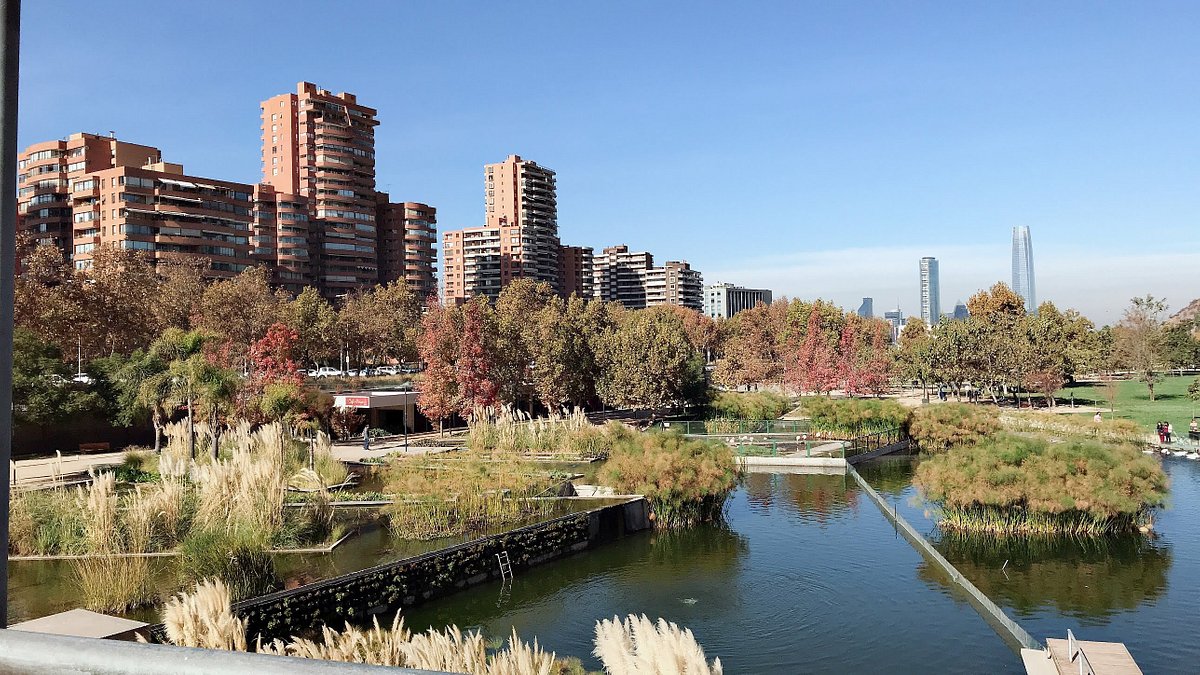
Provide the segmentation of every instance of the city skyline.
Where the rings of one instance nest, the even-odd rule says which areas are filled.
[[[238,4],[234,22],[222,11],[170,11],[157,3],[128,3],[120,13],[48,1],[26,7],[25,34],[55,33],[56,40],[27,40],[22,65],[21,146],[83,130],[164,147],[197,175],[256,182],[260,167],[257,105],[264,92],[286,91],[303,79],[357,94],[380,111],[378,190],[434,204],[443,229],[478,226],[478,166],[513,153],[535,157],[560,173],[560,222],[574,241],[602,245],[621,240],[686,259],[709,276],[794,297],[824,297],[852,310],[866,294],[887,305],[917,306],[910,261],[931,252],[942,260],[943,295],[960,298],[1010,277],[1007,234],[1013,224],[1030,224],[1039,231],[1039,297],[1080,310],[1099,323],[1114,323],[1130,297],[1152,292],[1179,308],[1200,294],[1195,282],[1176,270],[1200,265],[1200,236],[1193,223],[1199,144],[1186,111],[1196,109],[1198,92],[1178,85],[1200,53],[1188,30],[1200,9],[1176,4],[1152,13],[1116,6],[1089,9],[1086,22],[1068,8],[1035,6],[880,8],[868,15],[851,8],[800,6],[743,12],[719,5],[598,7],[455,8],[377,4],[350,51],[311,50],[294,41],[320,6],[299,2],[288,12]],[[115,71],[140,59],[148,35],[171,40],[176,54],[203,59],[207,68],[156,84],[155,97],[133,96],[94,73]],[[497,55],[486,37],[497,33],[542,41],[557,52],[538,74],[543,86],[532,98],[516,96],[498,80],[479,80],[478,63],[497,59],[496,68],[518,68],[522,57]],[[706,184],[722,202],[738,204],[735,227],[752,235],[740,249],[727,246],[729,215],[697,196]],[[387,37],[393,25],[422,26],[401,42]],[[241,44],[257,44],[255,69],[241,63]],[[712,26],[719,25],[729,49],[709,49]],[[88,37],[98,32],[114,37],[99,51]],[[614,204],[637,217],[611,218]],[[1169,251],[1151,250],[1144,241],[1167,242]],[[65,90],[88,105],[66,105]],[[89,70],[62,67],[86,59]],[[1018,59],[1006,45],[1022,44]]]

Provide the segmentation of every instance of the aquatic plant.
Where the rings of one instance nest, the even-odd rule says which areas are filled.
[[[258,533],[220,528],[194,529],[180,545],[180,572],[185,578],[196,580],[216,578],[224,581],[234,601],[266,594],[276,590],[281,586],[274,563]]]
[[[732,449],[722,443],[690,438],[671,432],[656,432],[636,433],[628,431],[621,434],[614,446],[609,460],[600,471],[600,480],[620,494],[643,494],[651,506],[656,527],[668,528],[693,526],[697,524],[721,519],[727,497],[738,484],[739,473]]]
[[[1068,533],[1088,536],[1131,530],[1144,523],[1153,508],[1163,505],[1167,492],[1167,479],[1158,463],[1140,453],[1135,447],[1102,443],[1094,440],[1074,438],[1063,440],[1007,435],[999,435],[972,448],[958,447],[920,462],[913,481],[926,499],[941,507],[940,527],[948,531],[975,531],[996,534],[1027,534]]]
[[[853,398],[837,399],[825,397],[808,397],[801,400],[801,411],[811,420],[813,431],[819,434],[843,437],[847,438],[902,427],[907,424],[911,413],[909,409],[894,400],[886,399],[857,399]]]
[[[510,407],[494,408],[479,408],[471,418],[467,436],[467,448],[479,452],[550,455],[572,458],[586,457],[590,458],[606,456],[608,451],[608,436],[603,429],[592,424],[582,410],[576,409],[569,412],[555,413],[543,418],[535,418],[524,412]]]
[[[597,622],[595,630],[595,656],[601,659],[608,675],[721,675],[723,670],[718,657],[710,663],[691,631],[661,618],[654,623],[644,614],[640,616],[630,614],[623,621],[617,617]]]
[[[791,402],[788,397],[772,392],[765,391],[755,392],[735,392],[723,391],[717,393],[707,406],[706,416],[711,419],[754,420],[777,419],[791,408]]]
[[[927,453],[945,452],[951,448],[975,445],[993,436],[1000,428],[999,420],[992,409],[980,406],[958,403],[942,403],[923,406],[914,411],[908,426],[909,433],[917,442],[922,452]]]
[[[1090,416],[1021,411],[1023,412],[1003,414],[998,419],[1006,430],[1039,433],[1048,433],[1061,436],[1078,436],[1125,443],[1137,443],[1145,436],[1144,430],[1133,420],[1121,419],[1107,419],[1097,422]]]
[[[385,474],[386,492],[394,495],[394,504],[384,508],[393,530],[404,538],[430,538],[482,531],[495,526],[513,524],[535,516],[548,514],[553,508],[552,501],[538,498],[557,495],[563,481],[553,478],[542,466],[515,458],[493,458],[469,452],[450,458],[407,457],[392,463]]]

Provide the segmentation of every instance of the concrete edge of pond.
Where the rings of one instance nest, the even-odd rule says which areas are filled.
[[[878,493],[851,465],[847,470],[885,517],[896,525],[898,530],[916,551],[947,574],[951,580],[965,592],[969,602],[979,614],[1019,656],[1021,649],[1043,650],[1045,646],[1028,633],[960,572],[893,508],[889,508],[888,504]]]
[[[473,585],[501,578],[496,554],[511,553],[510,569],[519,574],[529,569],[650,528],[649,507],[644,498],[638,496],[491,535],[422,554],[234,603],[233,611],[249,621],[248,634],[266,641],[300,634],[319,625],[340,625],[348,621],[363,621],[443,597]],[[161,623],[149,629],[153,639],[162,640],[166,637]]]

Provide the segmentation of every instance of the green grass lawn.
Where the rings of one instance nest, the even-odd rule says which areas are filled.
[[[1155,400],[1151,403],[1146,385],[1135,380],[1117,382],[1116,417],[1135,420],[1150,432],[1158,421],[1168,421],[1173,424],[1176,434],[1185,437],[1188,425],[1193,415],[1200,415],[1200,405],[1188,398],[1187,389],[1196,376],[1165,377],[1155,388]],[[1056,397],[1060,402],[1069,401],[1073,393],[1076,405],[1094,405],[1107,410],[1109,406],[1102,386],[1078,385],[1059,390]]]

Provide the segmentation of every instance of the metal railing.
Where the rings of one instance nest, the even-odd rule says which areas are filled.
[[[1095,672],[1079,642],[1075,637],[1069,628],[1067,632],[1068,638],[1068,653],[1069,661],[1073,663],[1078,661],[1079,665],[1079,675],[1095,675]]]
[[[851,439],[845,453],[846,457],[851,457],[872,452],[910,439],[904,428],[897,427],[877,432],[858,436]]]
[[[185,675],[216,673],[254,673],[258,675],[365,675],[391,673],[395,675],[434,675],[441,672],[259,654],[255,653],[178,647],[125,641],[75,637],[10,630],[0,630],[0,673],[28,673],[37,675],[70,672],[85,672],[97,675],[148,675],[162,673]]]

